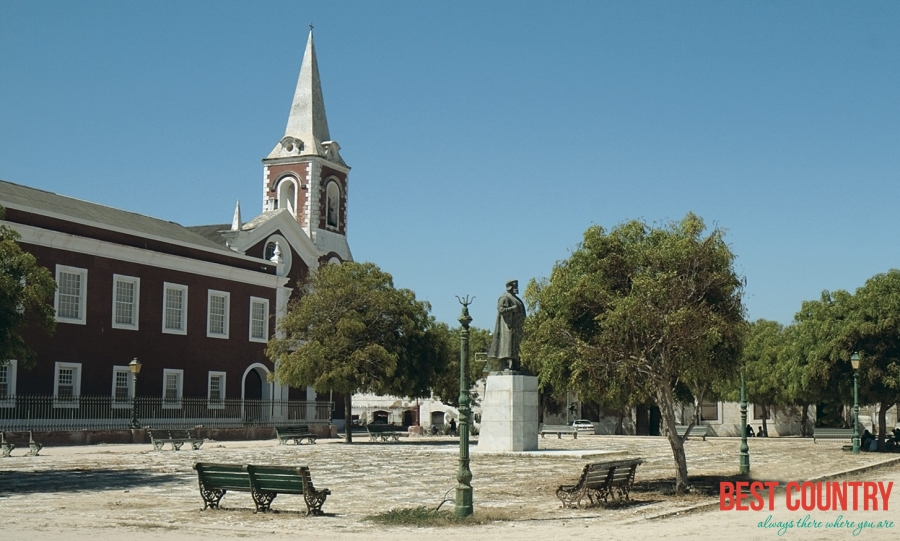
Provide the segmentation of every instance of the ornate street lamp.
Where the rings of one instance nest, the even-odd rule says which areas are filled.
[[[136,400],[136,390],[137,378],[142,366],[139,360],[135,357],[128,365],[132,376],[132,416],[129,427],[132,429],[140,429],[141,426],[137,419]]]
[[[457,476],[458,485],[456,491],[455,515],[461,519],[473,514],[473,494],[471,485],[472,475],[469,465],[469,424],[471,416],[468,379],[467,375],[469,355],[469,325],[472,319],[468,311],[468,306],[474,299],[467,296],[463,299],[457,298],[463,307],[459,321],[463,327],[460,333],[460,381],[459,412],[459,436],[460,440],[459,455],[459,468]]]
[[[853,353],[850,359],[853,370],[854,390],[853,422],[852,449],[852,454],[859,454],[860,450],[860,437],[858,428],[859,422],[858,386],[858,372],[860,361],[860,357],[858,353]]]
[[[745,386],[744,375],[744,368],[742,365],[740,375],[740,381],[741,385],[740,390],[741,431],[742,434],[740,450],[740,475],[748,475],[750,471],[750,464],[749,449],[747,439],[747,406]]]

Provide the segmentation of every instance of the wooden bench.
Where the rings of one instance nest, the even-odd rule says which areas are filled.
[[[384,424],[367,424],[366,429],[370,437],[370,441],[380,441],[385,442],[393,440],[394,441],[399,441],[400,433],[397,426]]]
[[[815,444],[817,439],[841,439],[852,440],[853,430],[852,428],[847,429],[843,428],[825,428],[815,427],[813,436]]]
[[[323,515],[322,508],[327,497],[331,493],[329,489],[316,490],[312,483],[308,467],[294,467],[199,463],[193,466],[198,475],[200,494],[204,501],[204,510],[208,508],[218,509],[221,499],[229,490],[250,493],[256,507],[256,512],[270,510],[272,502],[278,494],[302,494],[307,509],[306,515]]]
[[[691,429],[689,436],[697,436],[701,437],[704,442],[709,431],[709,427],[705,425],[694,425]],[[676,426],[676,432],[680,437],[684,438],[687,431],[687,426]]]
[[[154,450],[161,451],[166,443],[171,444],[173,450],[180,450],[185,443],[189,444],[193,450],[199,450],[205,440],[202,438],[193,437],[189,430],[179,429],[181,430],[170,430],[166,431],[156,430],[148,430]]]
[[[563,434],[569,434],[573,435],[574,439],[577,439],[578,433],[576,427],[568,425],[542,425],[540,432],[541,438],[546,434],[556,434],[560,440]]]
[[[300,426],[288,427],[276,427],[276,435],[279,440],[279,444],[286,444],[288,440],[293,440],[295,445],[300,445],[303,439],[306,439],[309,444],[316,444],[316,436],[310,432],[308,425],[298,425]]]
[[[2,449],[2,457],[9,457],[11,453],[16,447],[16,445],[8,441],[5,433],[0,430],[0,449]],[[36,442],[33,437],[32,431],[29,431],[29,442],[28,442],[30,450],[26,456],[38,456],[43,446],[41,443]]]
[[[620,501],[626,501],[630,499],[629,494],[633,484],[637,466],[643,463],[642,459],[628,459],[624,460],[586,464],[578,481],[575,485],[561,485],[557,490],[556,495],[562,502],[564,508],[576,508],[581,507],[581,502],[586,496],[590,501],[592,505],[598,505],[602,501],[608,504],[608,497],[611,495]]]

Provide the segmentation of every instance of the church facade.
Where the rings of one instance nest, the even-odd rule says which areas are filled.
[[[0,421],[21,415],[20,397],[44,396],[50,410],[78,410],[91,397],[107,397],[113,407],[128,408],[133,396],[159,399],[157,408],[176,410],[191,399],[200,402],[209,414],[229,401],[308,401],[301,415],[308,421],[329,421],[332,415],[329,397],[318,397],[312,389],[294,389],[268,380],[274,367],[265,355],[265,347],[290,299],[298,294],[297,285],[320,265],[353,260],[347,240],[347,202],[349,171],[329,133],[311,31],[284,135],[263,160],[262,213],[245,222],[237,204],[231,223],[185,226],[0,180],[0,203],[7,209],[4,223],[21,234],[20,245],[55,275],[58,287],[54,302],[58,329],[51,337],[36,329],[26,329],[25,338],[37,354],[37,365],[28,369],[14,360],[0,368]],[[142,364],[135,390],[128,364],[135,358]]]

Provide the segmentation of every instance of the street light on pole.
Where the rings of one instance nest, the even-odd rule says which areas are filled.
[[[852,454],[859,454],[860,450],[860,437],[858,428],[859,422],[858,386],[858,372],[860,361],[860,355],[856,352],[852,354],[850,359],[853,370],[854,392],[853,419]]]
[[[459,406],[459,435],[460,439],[459,456],[459,468],[457,476],[458,485],[456,490],[455,517],[462,518],[473,515],[473,490],[471,485],[472,475],[469,465],[469,426],[471,417],[470,398],[468,378],[469,343],[469,325],[472,319],[468,311],[468,306],[474,299],[467,296],[463,298],[456,297],[462,305],[462,312],[458,320],[462,326],[460,334],[460,394],[458,402]]]
[[[136,388],[137,378],[142,366],[139,360],[135,357],[128,365],[132,376],[132,416],[129,427],[132,429],[140,429],[141,426],[137,419],[136,400]]]
[[[749,448],[747,440],[747,406],[745,386],[744,375],[744,368],[742,365],[740,375],[740,400],[741,422],[741,432],[742,434],[740,450],[740,475],[748,475],[750,471],[750,465]]]

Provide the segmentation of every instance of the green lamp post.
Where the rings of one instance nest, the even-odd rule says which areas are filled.
[[[462,312],[459,318],[462,328],[460,335],[460,379],[459,412],[459,436],[460,440],[459,455],[459,467],[457,477],[458,485],[456,491],[455,515],[461,519],[473,514],[473,493],[471,485],[472,475],[469,465],[469,426],[471,414],[468,377],[467,377],[469,354],[469,325],[472,319],[468,311],[468,306],[474,299],[467,296],[463,299],[457,298],[462,305]]]
[[[860,450],[860,436],[858,428],[859,424],[858,384],[858,372],[860,361],[860,357],[858,353],[853,353],[850,360],[853,370],[854,392],[853,419],[852,452],[854,454],[859,454]]]
[[[744,369],[742,365],[740,376],[740,400],[741,422],[741,431],[742,435],[740,449],[740,475],[748,475],[750,472],[750,464],[749,449],[747,439],[747,408],[746,393],[744,377]]]

